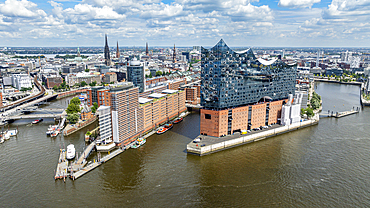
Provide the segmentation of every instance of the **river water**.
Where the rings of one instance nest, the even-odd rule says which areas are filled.
[[[147,139],[147,143],[139,149],[130,149],[75,181],[69,179],[64,182],[53,178],[58,158],[59,148],[74,143],[78,152],[82,151],[85,144],[82,137],[89,127],[68,137],[53,139],[45,135],[46,129],[54,120],[47,120],[37,125],[27,126],[30,121],[18,121],[11,125],[10,129],[19,128],[19,135],[0,145],[0,207],[96,207],[101,206],[110,207],[115,206],[124,207],[370,207],[370,168],[369,164],[370,132],[369,124],[370,108],[364,108],[360,113],[338,119],[332,118],[322,118],[318,125],[202,157],[186,154],[186,145],[199,134],[199,113],[194,113],[185,118],[183,122],[174,126],[172,130],[162,135],[154,135]],[[323,111],[346,111],[359,106],[359,86],[317,83],[316,90],[323,98]],[[53,104],[66,105],[66,100],[59,100]],[[96,157],[94,153],[91,158]]]

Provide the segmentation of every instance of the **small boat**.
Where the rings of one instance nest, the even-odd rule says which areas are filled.
[[[146,143],[146,139],[144,138],[141,138],[137,139],[137,141],[130,147],[133,148],[137,148],[141,146]]]
[[[2,134],[2,138],[5,140],[9,140],[10,139],[10,135],[6,132],[3,132]]]
[[[75,156],[75,148],[73,144],[71,144],[67,146],[66,159],[70,160],[74,158]]]
[[[173,126],[173,124],[171,123],[167,124],[165,124],[164,127],[165,128],[169,129],[168,130],[172,128]]]
[[[162,134],[169,130],[168,128],[163,128],[165,127],[161,128],[156,132],[158,134]]]
[[[18,131],[17,129],[13,130],[10,130],[6,131],[6,134],[8,137],[15,136],[17,135]]]
[[[56,129],[58,130],[53,131],[51,135],[51,137],[57,137],[60,132],[60,129]]]
[[[50,130],[46,132],[46,135],[52,135],[54,131]]]
[[[43,121],[43,118],[40,118],[34,121],[32,121],[32,124],[36,124]]]
[[[177,124],[181,122],[182,120],[183,122],[183,118],[181,117],[178,118],[173,121],[174,124]]]
[[[57,127],[58,129],[58,125],[51,125],[48,127],[48,131],[54,131]]]
[[[4,143],[5,140],[4,139],[2,135],[0,135],[0,143]]]

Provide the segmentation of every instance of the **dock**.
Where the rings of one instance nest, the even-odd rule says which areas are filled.
[[[71,171],[79,170],[82,169],[87,162],[87,157],[89,156],[96,144],[95,142],[92,142],[84,151],[80,156],[76,162],[71,164],[71,168],[70,166]]]
[[[332,117],[339,118],[344,117],[350,115],[359,113],[359,111],[355,110],[351,110],[349,111],[339,112],[333,113],[335,112],[324,114],[326,113],[320,113],[320,116]]]
[[[257,131],[243,135],[238,134],[225,136],[226,137],[216,137],[200,135],[195,139],[200,139],[199,142],[193,141],[187,144],[187,154],[194,154],[200,156],[206,155],[231,148],[242,145],[258,141],[275,136],[299,129],[315,125],[317,125],[319,121],[318,117],[317,119],[314,119],[300,122],[285,126],[275,125],[270,128]]]
[[[68,160],[66,160],[66,150],[64,149],[60,149],[60,153],[58,163],[57,168],[55,172],[55,180],[60,179],[65,179],[68,175],[67,168],[68,170]]]
[[[103,163],[104,163],[118,155],[126,150],[127,149],[122,149],[120,148],[107,155],[102,158],[100,159],[102,160],[93,163],[80,170],[76,172],[71,174],[70,176],[73,180],[77,179],[85,174],[99,166]]]

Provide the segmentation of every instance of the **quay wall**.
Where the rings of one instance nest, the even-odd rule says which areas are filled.
[[[309,120],[307,121],[300,122],[288,126],[284,126],[269,130],[265,131],[261,131],[261,132],[248,135],[240,135],[240,137],[228,140],[224,140],[217,143],[208,145],[202,147],[199,145],[202,143],[194,143],[192,142],[187,145],[187,154],[194,154],[200,156],[206,155],[227,149],[241,145],[262,140],[271,137],[289,132],[294,131],[298,129],[316,125],[318,124],[319,120]],[[199,144],[198,146],[193,145],[195,144]]]
[[[315,78],[314,80],[318,82],[322,82],[333,83],[343,84],[354,85],[358,85],[362,86],[363,83],[361,82],[342,82],[334,80],[321,79]]]

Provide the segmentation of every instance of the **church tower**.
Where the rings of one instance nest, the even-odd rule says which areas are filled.
[[[174,43],[173,56],[173,63],[176,63],[176,50],[175,45]]]
[[[117,45],[116,58],[120,58],[120,54],[119,49],[118,42],[117,40]]]
[[[104,52],[105,64],[108,66],[112,65],[111,64],[110,55],[108,43],[107,38],[107,34],[105,34],[105,45]]]
[[[147,41],[146,44],[146,55],[149,56],[148,43]]]

